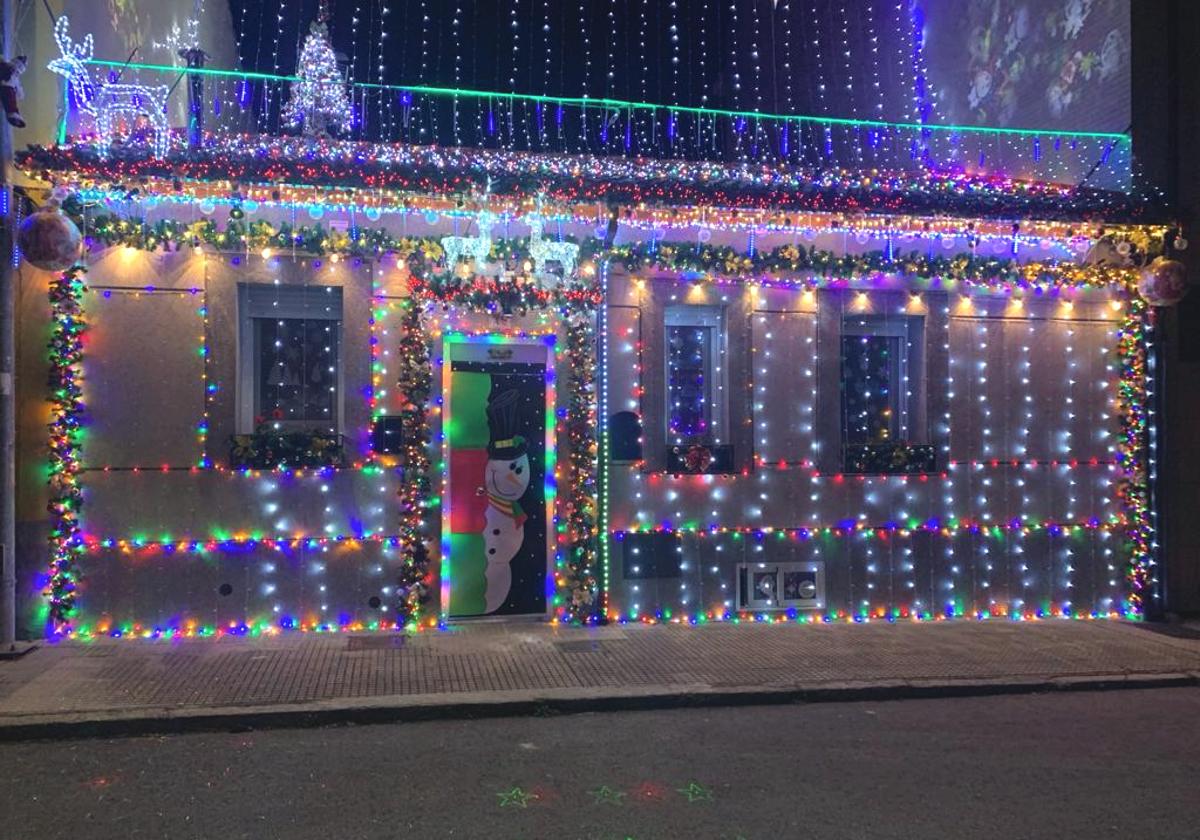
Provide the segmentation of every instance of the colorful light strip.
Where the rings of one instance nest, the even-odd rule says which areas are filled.
[[[19,167],[33,177],[53,181],[56,174],[100,186],[161,179],[171,187],[157,187],[158,193],[170,196],[191,180],[219,182],[231,192],[235,183],[278,202],[285,188],[354,187],[366,194],[364,204],[379,206],[371,191],[390,190],[440,196],[487,192],[497,199],[510,195],[529,201],[540,195],[556,205],[589,201],[604,206],[675,208],[720,208],[728,214],[753,209],[792,213],[830,211],[851,214],[955,216],[976,218],[1078,221],[1081,217],[1127,223],[1159,213],[1144,197],[1095,189],[1024,181],[1004,176],[954,172],[883,170],[864,171],[831,168],[775,167],[668,159],[527,152],[458,147],[420,146],[259,135],[233,135],[207,138],[202,147],[174,160],[128,155],[107,160],[89,137],[70,145],[27,149],[16,156]]]
[[[49,382],[50,386],[49,462],[50,564],[45,591],[49,609],[48,629],[52,635],[68,628],[76,607],[79,580],[78,559],[85,547],[80,532],[80,517],[83,499],[79,476],[81,465],[80,449],[85,409],[82,392],[83,337],[87,328],[83,310],[83,299],[86,289],[84,268],[76,265],[51,281],[49,288],[52,328],[49,344],[50,358]]]
[[[1008,135],[1022,137],[1045,136],[1058,137],[1068,141],[1072,138],[1102,139],[1118,144],[1131,143],[1131,137],[1124,133],[1046,129],[1011,128],[895,122],[777,114],[755,111],[742,111],[678,105],[666,105],[616,99],[585,97],[569,97],[416,85],[390,85],[370,83],[356,83],[354,87],[411,93],[455,99],[503,100],[511,103],[516,101],[601,110],[643,110],[666,113],[691,114],[703,117],[720,117],[768,122],[810,123],[822,126],[844,126],[858,129],[871,128],[911,132],[941,132],[960,135],[981,134]],[[300,77],[211,68],[199,68],[186,71],[206,76],[292,83]],[[91,59],[86,63],[98,66],[166,73],[173,77],[179,75],[180,68],[168,65]]]

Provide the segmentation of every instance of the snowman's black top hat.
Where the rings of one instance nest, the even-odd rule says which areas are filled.
[[[519,395],[516,390],[508,390],[497,395],[489,401],[487,408],[488,421],[491,440],[487,447],[489,457],[495,459],[514,459],[527,453],[527,443],[524,437],[516,433],[518,425],[518,411]]]

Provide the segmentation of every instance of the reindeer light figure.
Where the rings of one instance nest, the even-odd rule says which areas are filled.
[[[488,260],[493,242],[491,232],[498,222],[497,215],[487,210],[481,210],[476,217],[479,235],[474,237],[456,236],[442,237],[441,242],[445,254],[447,270],[453,272],[461,258],[473,259],[477,267],[481,267]]]
[[[545,220],[540,211],[541,207],[539,201],[538,212],[525,218],[530,227],[529,248],[535,274],[544,278],[548,281],[554,276],[547,271],[547,263],[556,262],[561,266],[563,280],[568,279],[574,271],[578,256],[579,245],[572,243],[549,241],[543,235]]]
[[[166,157],[170,141],[170,131],[165,114],[166,85],[151,86],[115,83],[95,85],[86,64],[93,56],[93,38],[90,33],[77,45],[68,34],[69,23],[65,14],[55,21],[54,36],[62,57],[49,61],[48,69],[67,78],[72,94],[80,109],[94,118],[98,137],[98,148],[102,156],[107,156],[111,144],[116,119],[123,115],[146,116],[153,129],[152,152],[156,157]]]

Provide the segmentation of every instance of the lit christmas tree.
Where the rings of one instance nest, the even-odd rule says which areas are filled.
[[[289,100],[284,109],[284,117],[292,126],[302,127],[306,135],[317,136],[328,134],[330,128],[341,131],[348,130],[352,122],[352,110],[345,84],[338,67],[337,58],[329,39],[327,23],[329,15],[327,3],[322,0],[317,17],[303,45],[299,56],[297,72],[299,79],[292,83]]]

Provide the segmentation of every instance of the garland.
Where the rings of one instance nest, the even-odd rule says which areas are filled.
[[[425,513],[439,502],[432,495],[428,404],[433,388],[429,352],[421,316],[426,303],[497,314],[523,314],[535,309],[556,310],[563,319],[570,372],[566,431],[569,441],[566,553],[559,560],[556,577],[561,594],[559,618],[575,622],[594,618],[599,590],[597,574],[596,427],[594,329],[589,314],[604,301],[595,282],[573,279],[548,289],[520,273],[528,245],[518,240],[497,241],[492,254],[514,276],[507,278],[451,275],[440,266],[441,246],[434,238],[395,237],[385,230],[326,231],[321,225],[293,227],[231,219],[223,228],[211,219],[189,225],[167,220],[151,226],[106,215],[88,226],[92,243],[153,249],[205,244],[224,250],[280,247],[316,256],[333,253],[361,257],[395,255],[406,260],[412,276],[399,344],[405,479],[398,492],[401,517],[396,542],[405,557],[398,585],[400,625],[416,624],[431,587]],[[1148,489],[1145,327],[1149,305],[1136,293],[1137,269],[1058,262],[1028,263],[969,255],[934,257],[912,253],[902,257],[879,252],[844,256],[791,244],[751,255],[709,244],[637,243],[614,248],[611,257],[634,271],[649,267],[681,273],[710,273],[735,277],[810,275],[803,283],[812,286],[885,273],[937,282],[950,280],[995,291],[1019,288],[1042,294],[1068,288],[1115,286],[1127,292],[1128,303],[1118,342],[1122,428],[1117,457],[1124,476],[1117,489],[1125,528],[1131,610],[1141,612],[1151,583],[1152,537]],[[78,581],[77,556],[86,550],[80,534],[80,431],[84,408],[81,394],[84,268],[76,266],[50,284],[54,331],[50,342],[51,558],[46,594],[55,626],[65,625],[74,611]],[[581,245],[582,259],[597,257],[603,246],[593,239]],[[1137,243],[1137,255],[1148,253],[1150,246]]]
[[[529,255],[527,239],[503,239],[495,241],[488,261],[501,264],[513,280],[501,282],[495,278],[448,276],[439,237],[398,237],[383,228],[328,229],[319,224],[297,226],[231,219],[223,225],[211,219],[188,223],[163,219],[153,224],[107,215],[86,221],[89,245],[104,247],[121,246],[148,250],[208,246],[225,251],[258,251],[269,249],[312,256],[334,255],[361,258],[393,257],[405,260],[411,273],[442,303],[464,305],[506,313],[505,305],[529,309],[599,298],[592,284],[545,290],[531,279],[525,265]],[[749,254],[725,245],[703,243],[641,242],[619,245],[606,252],[602,241],[591,237],[579,243],[581,264],[605,254],[631,271],[651,269],[667,272],[700,274],[759,281],[818,285],[890,274],[928,283],[957,282],[996,292],[1017,288],[1043,293],[1069,288],[1112,286],[1136,287],[1138,268],[1113,265],[1087,265],[1069,261],[1021,262],[1014,259],[967,254],[936,256],[918,252],[841,254],[793,243]],[[1146,262],[1161,247],[1147,234],[1134,234],[1125,258],[1135,263]],[[82,206],[69,200],[63,208],[83,230]]]
[[[568,376],[568,405],[565,426],[569,449],[565,479],[570,492],[567,508],[566,556],[558,563],[557,590],[567,596],[559,609],[559,619],[572,622],[586,622],[595,618],[600,588],[597,571],[598,527],[597,471],[598,467],[596,367],[596,333],[593,312],[587,311],[569,315],[565,323]]]
[[[431,497],[432,479],[429,453],[430,431],[426,407],[431,396],[432,372],[428,346],[422,327],[422,304],[413,296],[405,300],[398,347],[399,371],[397,383],[401,396],[400,412],[403,450],[401,461],[403,476],[398,493],[400,514],[399,547],[403,555],[403,566],[398,584],[400,624],[410,625],[418,622],[421,605],[426,602],[431,587],[426,527],[426,508],[438,502]]]
[[[329,139],[234,135],[206,138],[203,149],[176,152],[171,159],[154,159],[146,148],[112,148],[105,157],[88,141],[52,148],[33,146],[17,154],[17,163],[25,172],[52,182],[57,172],[127,184],[153,177],[270,185],[287,183],[449,195],[488,190],[495,194],[530,198],[541,195],[555,202],[594,201],[625,205],[704,206],[858,212],[910,212],[973,217],[1071,219],[1086,214],[1094,218],[1131,219],[1158,211],[1144,197],[1093,188],[924,169],[862,172],[849,169],[764,166],[674,159],[632,158],[396,144],[377,144]]]
[[[426,279],[414,274],[410,281],[410,295],[405,299],[399,344],[398,387],[402,395],[401,416],[404,452],[401,460],[405,473],[399,494],[401,519],[398,542],[405,555],[405,571],[400,584],[404,622],[415,623],[432,585],[425,531],[425,509],[440,502],[431,495],[433,485],[428,446],[431,439],[430,419],[425,408],[432,394],[432,372],[428,344],[422,325],[423,308],[429,303],[487,313],[527,311],[531,309],[555,309],[563,320],[568,368],[567,407],[563,423],[569,446],[565,482],[569,490],[565,504],[565,550],[556,562],[556,587],[560,594],[558,616],[563,621],[586,622],[595,618],[600,585],[596,571],[597,543],[597,506],[596,375],[594,310],[603,297],[593,286],[559,286],[550,290],[527,283],[514,292],[510,285],[480,278],[462,279],[446,275]]]
[[[748,254],[728,246],[694,243],[655,243],[639,242],[614,247],[610,257],[634,272],[648,268],[681,273],[714,274],[729,277],[780,279],[790,277],[817,285],[889,274],[930,282],[951,281],[995,291],[1017,288],[1046,292],[1069,288],[1136,285],[1137,269],[1118,266],[1088,265],[1071,262],[1019,262],[1015,259],[963,254],[936,257],[914,251],[906,254],[878,251],[856,254],[841,254],[795,244],[781,245],[769,251]],[[1145,252],[1132,248],[1131,258]]]
[[[83,333],[87,330],[81,301],[86,290],[83,266],[74,266],[50,283],[49,297],[52,313],[52,333],[48,344],[50,368],[48,381],[51,418],[49,425],[49,475],[50,497],[47,507],[50,517],[50,560],[47,588],[43,591],[49,602],[49,617],[54,633],[60,632],[74,614],[79,578],[77,559],[86,549],[80,531],[79,518],[83,500],[79,479],[81,464],[80,448],[84,407],[82,396]]]
[[[1152,587],[1153,539],[1150,511],[1147,459],[1148,433],[1147,379],[1148,373],[1146,328],[1150,311],[1146,301],[1132,294],[1118,333],[1117,354],[1121,366],[1117,391],[1121,420],[1121,432],[1117,448],[1116,461],[1122,471],[1115,491],[1121,506],[1125,540],[1124,549],[1128,558],[1126,577],[1130,585],[1129,605],[1134,612],[1141,613],[1145,608],[1146,595]]]

